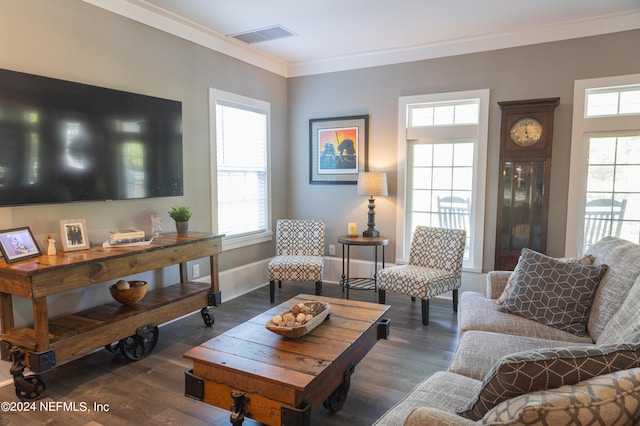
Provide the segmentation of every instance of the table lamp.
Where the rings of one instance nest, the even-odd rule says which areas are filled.
[[[363,237],[379,237],[380,233],[375,228],[375,203],[374,196],[388,196],[387,181],[387,177],[385,172],[360,172],[358,176],[357,185],[357,191],[358,195],[365,195],[369,196],[367,229],[363,233]]]

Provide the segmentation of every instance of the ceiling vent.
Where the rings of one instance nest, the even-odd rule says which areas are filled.
[[[277,25],[261,29],[249,31],[230,35],[230,36],[248,44],[251,44],[266,41],[295,36],[294,33],[279,25]]]

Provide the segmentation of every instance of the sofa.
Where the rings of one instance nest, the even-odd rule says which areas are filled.
[[[458,314],[459,341],[447,371],[437,372],[426,379],[376,421],[375,425],[463,425],[482,424],[521,425],[640,424],[640,245],[613,237],[606,237],[588,248],[584,256],[576,259],[556,259],[524,248],[514,271],[493,271],[487,274],[486,294],[466,291],[460,295]]]

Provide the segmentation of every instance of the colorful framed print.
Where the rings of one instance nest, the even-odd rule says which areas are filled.
[[[366,171],[368,166],[367,161],[368,151],[368,115],[315,119],[311,119],[309,124],[310,134],[310,184],[356,184],[359,172]]]
[[[70,251],[81,250],[90,248],[90,243],[87,234],[86,221],[83,219],[70,219],[66,220],[60,220],[60,228],[61,240],[63,251]]]
[[[28,258],[38,256],[42,254],[37,244],[29,227],[19,227],[21,228],[16,228],[0,231],[0,249],[6,262],[9,263]]]

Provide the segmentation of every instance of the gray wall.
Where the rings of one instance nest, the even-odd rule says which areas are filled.
[[[286,79],[239,61],[80,1],[72,0],[23,0],[19,1],[3,1],[0,16],[0,68],[14,70],[182,101],[185,184],[185,196],[137,201],[98,202],[30,207],[0,208],[0,229],[29,225],[42,247],[47,234],[58,234],[58,220],[64,219],[86,218],[91,243],[96,244],[105,240],[111,229],[134,226],[150,231],[149,213],[156,211],[163,214],[164,231],[175,231],[175,226],[166,213],[172,205],[183,204],[192,206],[194,212],[190,226],[191,230],[211,231],[211,197],[209,149],[208,88],[213,87],[270,102],[272,107],[272,129],[274,152],[286,152],[287,132]],[[264,243],[250,248],[235,250],[221,255],[221,268],[225,269],[273,256],[273,243]],[[284,188],[287,177],[288,162],[286,157],[274,156],[273,167],[274,188]],[[274,216],[285,216],[287,192],[274,190]],[[208,274],[208,262],[202,262],[201,273]]]
[[[484,256],[483,267],[485,271],[493,269],[495,243],[500,119],[499,101],[554,97],[561,98],[555,114],[550,200],[548,254],[556,256],[564,255],[572,109],[574,80],[636,73],[640,72],[640,30],[559,42],[358,70],[292,78],[288,82],[291,158],[289,213],[297,217],[318,217],[327,221],[327,242],[335,242],[338,236],[345,233],[347,221],[357,221],[360,228],[366,224],[366,198],[356,195],[355,187],[340,185],[308,185],[309,153],[308,119],[369,113],[369,170],[388,172],[391,195],[376,198],[376,228],[393,240],[387,253],[395,254],[396,182],[398,96],[490,88],[491,92]],[[361,258],[371,258],[371,253],[362,252],[355,255]]]

